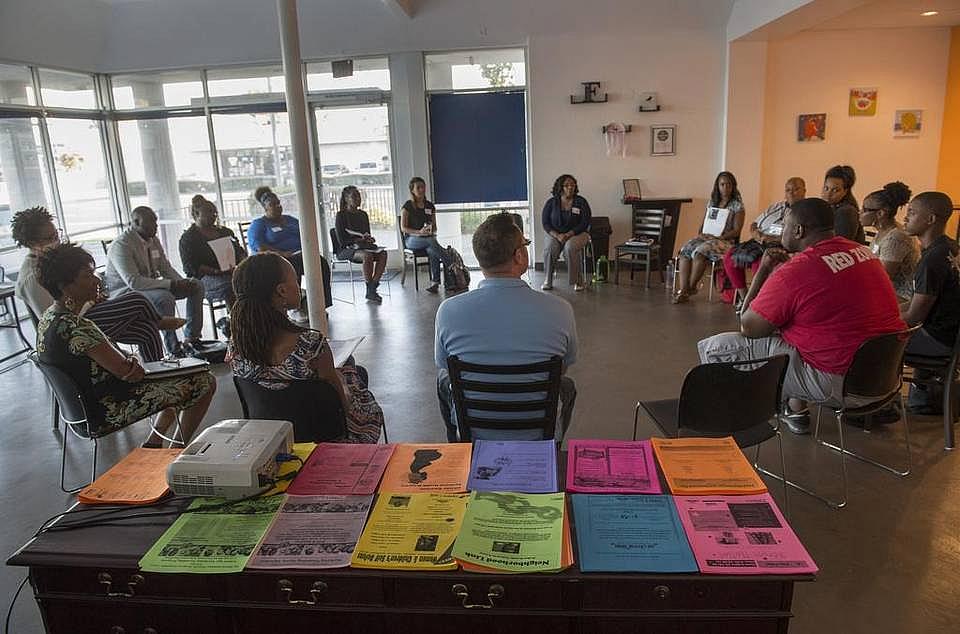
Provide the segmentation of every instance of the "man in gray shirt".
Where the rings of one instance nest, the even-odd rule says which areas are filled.
[[[436,315],[435,360],[438,371],[438,398],[450,442],[459,440],[457,425],[453,419],[450,383],[446,358],[455,354],[463,361],[488,365],[515,365],[544,362],[553,356],[562,356],[564,371],[576,361],[578,343],[573,309],[565,299],[532,290],[521,277],[529,267],[527,241],[509,214],[495,214],[483,222],[473,234],[473,248],[485,278],[476,290],[444,300]],[[560,439],[570,425],[576,392],[573,380],[564,375],[561,380],[561,402],[560,425],[556,438]],[[497,439],[536,440],[540,436],[530,436],[531,430],[500,430],[495,434]]]
[[[193,345],[198,343],[201,337],[203,318],[203,287],[198,280],[184,277],[172,267],[157,236],[157,216],[150,207],[141,206],[134,209],[131,214],[132,225],[111,243],[108,253],[108,262],[104,277],[104,283],[109,291],[135,290],[147,297],[161,315],[175,315],[176,299],[187,298],[187,310],[185,330],[188,344]],[[169,354],[182,354],[183,350],[175,331],[165,331],[164,341]]]

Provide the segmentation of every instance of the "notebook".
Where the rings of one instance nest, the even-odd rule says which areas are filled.
[[[202,372],[208,369],[210,364],[206,360],[189,357],[178,359],[142,363],[145,373],[144,380],[168,378],[172,377],[192,374]]]

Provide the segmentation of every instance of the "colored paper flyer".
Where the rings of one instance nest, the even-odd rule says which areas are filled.
[[[339,496],[299,496],[289,495],[273,523],[247,565],[247,569],[317,569],[348,567],[373,501],[373,495]]]
[[[462,527],[452,553],[456,559],[499,570],[522,572],[535,572],[558,571],[562,569],[562,531],[565,506],[565,493],[533,494],[475,491],[470,496]]]
[[[538,441],[504,441],[478,440],[474,443],[469,479],[467,488],[472,491],[508,491],[526,493],[556,493],[558,486],[557,482],[556,445],[553,439]]]
[[[661,488],[650,441],[572,440],[568,442],[566,485],[567,492],[594,493],[660,494]]]
[[[673,497],[701,572],[705,574],[804,574],[817,572],[817,566],[787,523],[770,495],[766,494],[739,496]]]
[[[470,468],[471,448],[470,443],[440,443],[436,444],[400,444],[396,446],[386,468],[379,492],[400,493],[452,493],[465,492]]]
[[[671,573],[696,572],[698,568],[671,496],[665,495],[600,495],[576,494],[571,497],[576,519],[580,569],[584,572],[654,572]]]
[[[563,520],[563,528],[561,563],[561,569],[565,570],[575,563],[570,522],[570,514],[568,509],[565,509]],[[489,574],[498,574],[513,573],[518,574],[527,572],[529,571],[509,571],[483,566],[465,561],[457,560],[464,571]],[[556,571],[545,571],[548,572],[558,572]]]
[[[767,488],[732,437],[718,438],[652,438],[651,443],[670,490],[674,495],[755,494],[766,492]]]
[[[198,498],[164,533],[139,561],[141,570],[151,572],[196,573],[204,574],[241,572],[274,519],[278,509],[285,499],[284,494],[229,503],[221,498]]]
[[[306,461],[299,473],[287,490],[292,495],[369,495],[375,493],[381,477],[394,450],[394,445],[353,444],[337,443],[319,443]]]
[[[453,559],[451,551],[460,529],[467,503],[468,494],[395,494],[381,493],[378,497],[376,503],[351,559],[351,567],[362,568],[419,570],[451,570],[457,568],[457,562]]]
[[[166,474],[167,468],[180,453],[182,448],[160,449],[135,448],[125,457],[78,494],[78,501],[85,504],[151,504],[159,500],[169,491]]]

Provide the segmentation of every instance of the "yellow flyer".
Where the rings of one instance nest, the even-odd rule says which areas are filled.
[[[351,567],[362,568],[420,570],[449,570],[457,568],[457,563],[452,556],[452,550],[463,520],[469,494],[399,494],[381,493],[352,556]]]
[[[732,437],[718,438],[650,438],[653,448],[671,492],[675,495],[694,495],[757,494],[766,492],[767,488]]]
[[[454,493],[465,492],[469,475],[472,445],[468,443],[439,443],[437,444],[401,444],[397,445],[386,468],[380,488],[380,493]]]

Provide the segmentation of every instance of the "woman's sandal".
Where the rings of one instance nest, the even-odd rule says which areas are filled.
[[[674,295],[672,299],[672,303],[675,304],[685,303],[689,301],[689,294],[683,291],[679,291]]]
[[[176,330],[182,327],[186,324],[186,319],[174,316],[162,316],[158,322],[158,329],[160,330],[167,331]]]

